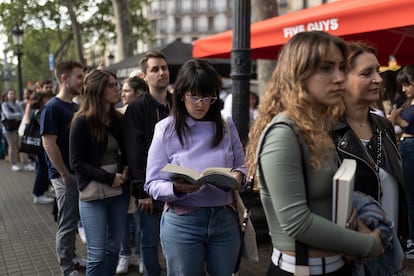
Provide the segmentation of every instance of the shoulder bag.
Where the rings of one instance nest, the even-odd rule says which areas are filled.
[[[308,261],[309,255],[309,250],[308,245],[297,240],[295,240],[296,264],[294,276],[305,276],[310,275],[309,265]],[[304,152],[303,143],[299,133],[295,129],[293,125],[287,122],[283,121],[278,121],[280,122],[275,122],[270,125],[265,131],[263,138],[267,135],[268,131],[272,129],[275,125],[286,125],[292,130],[296,137],[299,147],[301,155],[302,174],[304,179],[306,196],[307,202],[309,205],[308,190],[308,180],[306,168],[306,163],[304,157]],[[260,155],[263,145],[263,140],[259,145],[259,149],[257,155],[257,161],[256,163],[262,175],[263,175],[262,171],[260,164]]]
[[[241,244],[239,252],[238,260],[234,269],[234,273],[238,272],[241,260],[241,258],[257,263],[259,262],[258,249],[257,247],[256,234],[253,224],[250,218],[249,208],[245,206],[238,189],[232,192],[234,197],[237,212],[240,224]],[[228,118],[223,118],[223,124],[230,137],[231,150],[233,150],[232,143],[232,137],[231,132],[228,121],[227,122]]]
[[[89,201],[100,200],[111,197],[117,196],[122,194],[122,186],[117,187],[113,187],[110,185],[93,180],[88,183],[86,187],[79,192],[80,200],[85,201]],[[109,173],[115,173],[117,169],[117,164],[111,164],[109,165],[104,165],[100,167]]]
[[[10,119],[5,118],[4,113],[3,114],[3,118],[2,123],[6,131],[13,131],[18,130],[18,129],[20,125],[20,121],[22,120]],[[14,112],[14,109],[8,105],[4,106],[6,107],[12,112]]]
[[[25,128],[24,133],[21,139],[20,149],[20,152],[37,155],[42,154],[43,151],[41,138],[40,133],[40,126],[38,122],[34,116],[30,120],[29,124],[27,124]]]

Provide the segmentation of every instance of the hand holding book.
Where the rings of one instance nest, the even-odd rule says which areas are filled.
[[[189,183],[184,179],[182,178],[176,178],[174,179],[173,180],[173,186],[174,192],[175,194],[180,193],[184,194],[188,193],[192,193],[198,191],[202,185],[202,183],[197,183],[193,184]]]

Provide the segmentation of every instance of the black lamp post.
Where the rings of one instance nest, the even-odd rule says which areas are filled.
[[[111,51],[108,56],[110,66],[111,65],[112,65],[113,62],[115,57],[113,53]]]
[[[17,23],[16,25],[12,31],[12,33],[13,43],[16,49],[15,52],[14,52],[18,59],[18,90],[19,100],[22,101],[23,99],[23,85],[22,80],[21,61],[21,57],[24,53],[20,50],[23,44],[23,36],[24,32]]]

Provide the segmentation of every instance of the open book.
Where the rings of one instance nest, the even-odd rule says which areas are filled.
[[[238,181],[235,177],[231,175],[231,168],[213,167],[204,169],[201,174],[194,170],[184,167],[172,164],[168,164],[162,168],[160,172],[161,176],[167,178],[172,179],[181,178],[188,182],[188,183],[195,184],[196,182],[200,182],[212,184],[226,191],[233,189],[237,185]]]
[[[356,161],[352,159],[344,159],[342,163],[335,174],[333,178],[333,185],[332,218],[333,222],[345,227],[351,215],[352,211],[352,196],[354,188],[354,184],[356,169]]]

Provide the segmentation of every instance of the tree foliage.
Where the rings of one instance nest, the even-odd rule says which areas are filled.
[[[11,0],[0,2],[0,33],[7,37],[7,41],[2,41],[5,48],[12,52],[14,50],[11,34],[13,28],[17,23],[24,31],[24,44],[22,48],[23,55],[22,60],[22,68],[23,82],[42,80],[50,77],[48,58],[49,53],[54,54],[56,62],[66,59],[70,59],[82,61],[83,50],[96,45],[101,46],[103,52],[108,44],[115,44],[117,35],[115,31],[115,17],[111,1],[102,0]],[[132,32],[129,36],[134,43],[138,40],[150,41],[152,37],[148,21],[143,14],[143,7],[148,4],[150,0],[129,0],[129,14],[131,18]],[[74,37],[73,23],[69,15],[68,4],[73,8],[73,12],[79,25],[80,38]],[[80,42],[80,54],[75,46]],[[10,64],[11,70],[15,68],[15,64]]]

